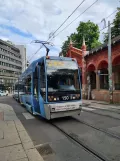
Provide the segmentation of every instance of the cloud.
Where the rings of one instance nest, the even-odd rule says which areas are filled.
[[[15,33],[21,36],[30,38],[33,37],[32,34],[25,32],[24,32],[19,29],[15,27],[2,24],[0,24],[0,28],[8,30],[12,32],[13,33]]]
[[[50,33],[55,31],[60,25],[70,14],[82,1],[78,0],[73,1],[67,0],[55,0],[57,1],[49,0],[40,0],[42,1],[34,0],[10,0],[12,1],[4,0],[0,0],[0,30],[1,36],[0,38],[4,39],[8,39],[18,44],[26,44],[27,51],[27,55],[28,59],[39,47],[39,45],[31,44],[29,43],[33,40],[36,39],[43,40],[47,40],[49,36]],[[85,21],[90,20],[96,23],[99,23],[103,18],[108,16],[110,14],[116,9],[119,4],[118,0],[111,1],[109,0],[103,1],[105,0],[97,0],[99,1],[82,15],[72,24],[62,32],[56,38],[51,41],[58,46],[52,47],[50,53],[50,55],[55,55],[59,53],[60,49],[60,47],[66,38],[72,33],[76,31],[76,28],[80,22],[81,21]],[[83,12],[86,8],[92,4],[95,0],[86,0],[73,15],[56,34],[61,30],[68,24],[76,17]],[[41,49],[33,58],[32,60],[37,58],[39,56],[45,55],[45,49]],[[113,19],[115,14],[110,17],[106,20],[112,20]],[[100,29],[104,27],[102,23],[99,25]],[[101,34],[101,41],[103,37],[101,32]]]

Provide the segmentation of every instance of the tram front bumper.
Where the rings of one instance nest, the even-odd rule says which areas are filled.
[[[59,103],[57,103],[44,105],[47,107],[45,107],[46,117],[47,119],[51,119],[56,118],[70,116],[75,115],[79,115],[81,112],[82,106],[82,102],[81,101],[77,102],[73,102]]]
[[[81,111],[80,109],[76,109],[78,110],[65,111],[58,112],[54,112],[50,113],[50,119],[58,118],[63,117],[71,116],[76,115],[80,115]]]

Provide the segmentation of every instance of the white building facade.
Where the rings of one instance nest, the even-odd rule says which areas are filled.
[[[20,51],[20,53],[22,61],[22,73],[26,70],[27,66],[27,62],[26,53],[26,49],[24,45],[15,45],[17,49],[18,48]]]

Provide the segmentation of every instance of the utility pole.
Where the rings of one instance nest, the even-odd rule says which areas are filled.
[[[109,91],[110,103],[113,103],[113,87],[112,74],[112,60],[111,47],[111,30],[110,21],[108,21],[108,72],[109,86]]]

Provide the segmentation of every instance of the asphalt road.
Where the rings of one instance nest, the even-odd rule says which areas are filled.
[[[39,117],[34,117],[28,118],[24,116],[30,115],[29,114],[24,107],[23,107],[18,103],[11,97],[0,97],[0,103],[8,104],[12,106],[17,116],[21,121],[33,141],[35,146],[39,148],[38,149],[42,155],[45,161],[78,161],[98,161],[99,159],[95,157],[90,153],[88,152],[82,147],[69,139],[62,133],[57,129],[51,125],[48,121]],[[120,159],[120,141],[114,138],[109,137],[105,134],[95,130],[79,122],[76,122],[74,118],[70,117],[69,118],[65,118],[54,120],[54,123],[58,126],[62,128],[68,133],[72,133],[76,135],[91,147],[99,152],[103,155],[107,157],[111,160],[115,160],[119,161]],[[119,133],[120,120],[113,119],[105,116],[102,116],[86,112],[85,111],[81,113],[81,116],[76,116],[77,119],[83,120],[93,124],[93,125],[104,128],[113,130],[114,131],[118,130],[117,132]]]
[[[92,111],[90,112],[85,111],[83,112],[82,113],[80,117],[78,116],[75,117],[81,120],[85,121],[99,127],[106,129],[110,129],[114,128],[114,131],[116,126],[116,129],[119,129],[118,133],[119,132],[120,134],[120,120],[110,117],[102,115],[97,114],[98,109],[97,111],[96,109],[96,113],[92,113]],[[119,116],[120,118],[120,115]]]

